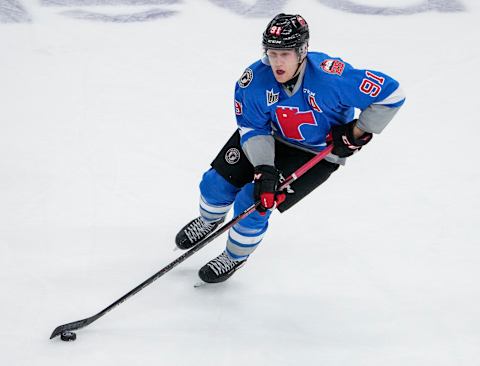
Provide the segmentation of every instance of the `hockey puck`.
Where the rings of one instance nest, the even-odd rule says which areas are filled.
[[[62,341],[67,341],[65,342],[71,341],[75,341],[76,339],[76,333],[69,331],[65,331],[61,333],[60,337]]]

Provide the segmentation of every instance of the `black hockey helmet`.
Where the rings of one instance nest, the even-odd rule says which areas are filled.
[[[307,22],[299,15],[294,15],[281,13],[275,16],[269,23],[263,34],[263,47],[265,50],[270,49],[293,49],[300,50],[303,46],[308,45],[309,35],[309,30]]]

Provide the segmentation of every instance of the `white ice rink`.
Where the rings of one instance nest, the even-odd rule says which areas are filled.
[[[474,366],[480,364],[480,177],[479,165],[480,3],[474,0],[262,0],[0,0],[0,364],[9,366],[166,365],[170,366],[253,365],[390,366]],[[224,284],[194,289],[198,269],[224,249],[225,238],[218,239],[98,321],[77,332],[78,341],[71,343],[48,339],[55,326],[94,315],[181,254],[172,251],[175,232],[197,214],[198,183],[208,164],[235,128],[232,90],[243,69],[261,56],[261,34],[272,15],[280,11],[301,13],[311,25],[311,49],[341,57],[357,67],[380,70],[398,79],[407,93],[407,102],[388,128],[313,194],[285,214],[274,214],[265,240],[243,269]]]

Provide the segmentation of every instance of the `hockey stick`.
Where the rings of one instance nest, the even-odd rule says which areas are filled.
[[[58,326],[51,334],[50,340],[64,332],[76,330],[87,326],[95,321],[149,285],[178,265],[228,230],[244,218],[252,213],[260,203],[256,202],[230,221],[212,233],[172,262],[150,277],[126,294],[98,313],[88,318]],[[320,152],[290,175],[282,184],[278,190],[283,190],[293,182],[299,178],[331,152],[333,146],[331,145],[324,150]]]

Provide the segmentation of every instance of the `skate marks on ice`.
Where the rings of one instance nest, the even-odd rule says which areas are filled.
[[[128,11],[122,8],[122,13],[100,12],[89,9],[72,9],[60,11],[58,14],[76,19],[105,22],[121,23],[142,22],[172,17],[178,14],[180,10],[164,8],[164,6],[181,4],[188,7],[184,0],[41,0],[39,5],[53,8],[58,7],[93,7],[98,6],[119,7],[130,7]],[[383,6],[379,0],[379,6],[360,4],[358,0],[316,0],[319,7],[323,6],[350,13],[373,15],[408,15],[430,11],[447,12],[456,12],[467,11],[462,0],[419,0],[416,4],[397,6]],[[239,0],[208,0],[208,2],[218,7],[226,9],[237,15],[249,18],[270,17],[283,11],[285,6],[294,2],[287,0],[258,0],[252,3]],[[0,23],[20,23],[31,22],[31,18],[27,10],[22,3],[25,0],[0,0]],[[153,8],[136,12],[131,10],[136,6],[156,6]]]
[[[114,6],[127,5],[134,6],[153,5],[176,4],[182,1],[180,0],[41,0],[41,4],[47,6]]]
[[[80,9],[75,9],[63,11],[60,14],[71,18],[96,21],[120,23],[139,22],[149,21],[169,17],[176,15],[179,11],[156,8],[136,13],[122,14],[108,14]],[[247,4],[243,1],[239,0],[209,0],[209,2],[219,7],[227,9],[238,15],[249,17],[270,17],[282,11],[288,0],[258,0],[254,3]],[[53,6],[88,6],[103,5],[114,6],[127,5],[131,6],[148,5],[163,5],[182,4],[183,0],[42,0],[42,5]]]
[[[139,12],[133,12],[130,10],[125,13],[110,13],[79,9],[65,10],[60,12],[61,15],[76,19],[104,22],[121,23],[144,22],[170,17],[178,13],[177,11],[160,8],[151,8],[153,9],[143,10]],[[47,6],[73,7],[76,6],[127,6],[131,7],[138,6],[153,6],[177,4],[182,0],[42,0],[42,5]]]
[[[239,0],[210,0],[210,2],[220,7],[225,8],[233,12],[238,15],[250,17],[271,17],[283,11],[283,9],[288,2],[288,0],[257,0],[254,4],[248,3],[247,4],[243,1]]]
[[[19,1],[15,0],[0,0],[0,23],[27,23],[31,21],[29,14]]]
[[[465,7],[460,0],[424,0],[419,4],[394,7],[396,6],[375,6],[359,4],[357,1],[351,0],[317,0],[324,5],[342,11],[360,14],[381,15],[410,15],[429,11],[450,12],[455,12],[466,11]]]
[[[178,12],[174,11],[156,9],[147,10],[147,11],[130,14],[117,14],[115,15],[92,12],[81,10],[73,10],[61,12],[62,15],[72,18],[76,19],[98,21],[102,22],[123,23],[141,22],[150,21],[162,18],[166,18],[174,15]]]

